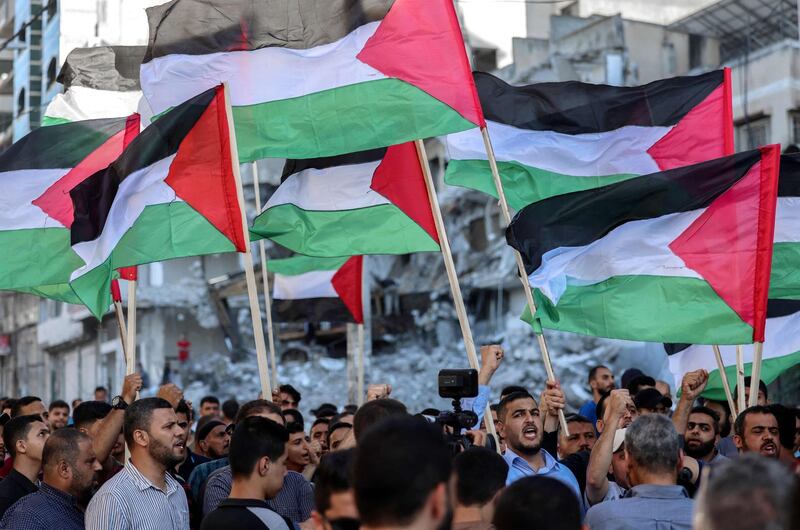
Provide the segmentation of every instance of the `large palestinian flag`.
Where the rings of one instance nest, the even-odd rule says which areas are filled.
[[[71,286],[82,302],[99,318],[110,305],[110,284],[113,269],[170,259],[204,254],[245,250],[242,219],[233,169],[229,126],[226,114],[223,87],[216,87],[206,91],[179,105],[141,132],[113,164],[82,182],[70,191],[75,213],[71,231],[72,247],[85,264],[71,275]]]
[[[317,258],[305,256],[296,256],[284,259],[270,260],[268,264],[269,270],[274,273],[273,304],[274,318],[280,322],[350,322],[363,323],[362,288],[363,256],[358,256],[335,258]]]
[[[0,289],[19,290],[69,302],[77,302],[68,284],[70,274],[83,263],[71,248],[69,228],[72,222],[72,205],[69,195],[70,189],[99,169],[107,166],[121,154],[125,144],[135,136],[139,129],[138,116],[126,118],[90,120],[36,129],[0,154],[0,246],[3,250],[3,256],[0,260]]]
[[[136,113],[144,114],[147,120],[150,114],[143,98],[139,82],[139,70],[146,48],[142,46],[101,46],[88,48],[77,48],[69,53],[56,80],[63,85],[65,92],[57,95],[48,106],[42,121],[42,125],[51,125],[60,123],[102,118],[123,117]]]
[[[733,154],[733,132],[730,71],[726,69],[697,76],[671,78],[636,87],[617,87],[574,82],[543,83],[526,86],[512,86],[487,73],[476,72],[474,76],[508,202],[515,209],[555,195],[596,188],[636,176],[667,170]],[[445,177],[447,183],[474,189],[498,197],[480,131],[471,130],[449,135],[447,139],[450,160]]]
[[[771,260],[778,180],[779,152],[776,145],[702,163],[631,179],[594,189],[552,197],[527,206],[516,215],[507,231],[507,242],[521,253],[537,303],[537,319],[543,327],[603,337],[660,342],[679,342],[697,344],[742,344],[763,340]]]
[[[800,362],[800,261],[800,154],[781,156],[771,277],[767,310],[766,330],[761,373],[760,377],[768,384],[778,377],[782,372]],[[711,377],[703,395],[713,399],[726,400],[712,348],[704,345],[673,345],[667,345],[671,370],[679,382],[685,372],[702,368],[709,371]],[[735,381],[735,347],[720,347],[729,381]],[[745,369],[749,375],[753,356],[753,346],[744,346]]]
[[[255,220],[250,231],[254,238],[266,237],[297,253],[310,256],[329,257],[374,254],[401,254],[439,250],[437,235],[424,180],[414,143],[407,143],[391,147],[326,158],[288,161],[285,165],[281,184]]]
[[[244,162],[267,158],[313,158],[361,151],[469,129],[484,124],[452,0],[352,0],[244,2],[240,0],[175,0],[147,10],[150,28],[149,47],[140,73],[143,92],[157,115],[201,91],[225,81],[229,81],[240,160]]]

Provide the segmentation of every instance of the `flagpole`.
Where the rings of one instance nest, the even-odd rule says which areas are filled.
[[[749,407],[755,406],[757,404],[760,381],[760,375],[763,352],[763,342],[756,342],[754,345],[754,355],[751,370],[751,381],[750,388]]]
[[[238,201],[240,206],[245,249],[243,256],[246,280],[257,359],[263,399],[272,401],[272,394],[263,327],[260,316],[260,309],[257,296],[257,288],[255,278],[248,224],[246,214],[243,187],[241,177],[236,139],[230,99],[228,82],[224,82],[223,87],[224,98],[229,132],[233,175],[236,181]]]
[[[123,355],[127,363],[127,334],[125,320],[121,300],[121,294],[118,281],[117,279],[111,281],[111,287],[112,297],[117,323]]]
[[[742,413],[742,412],[746,407],[744,385],[744,369],[743,350],[741,345],[736,345],[737,387],[737,415]]]
[[[128,306],[127,339],[127,348],[125,353],[126,359],[126,376],[135,373],[136,369],[135,363],[136,361],[136,335],[137,331],[136,298],[136,292],[137,280],[132,279],[128,281]]]
[[[418,139],[415,143],[420,164],[425,180],[429,200],[433,215],[445,267],[466,350],[470,367],[479,371],[479,364],[467,315],[445,227],[423,141]],[[484,421],[488,433],[497,439],[496,432],[492,418],[491,411],[487,402],[484,414]]]
[[[735,403],[729,384],[719,346],[714,344],[712,347],[714,352],[717,364],[721,377],[724,390],[729,408],[733,417],[737,415]]]
[[[483,125],[480,129],[489,162],[503,215],[507,226],[511,223],[512,219],[499,172],[495,155],[487,127]],[[532,318],[536,316],[536,307],[530,286],[527,280],[528,275],[525,269],[521,254],[518,250],[512,249],[514,253],[520,278]],[[534,332],[537,338],[544,366],[549,380],[555,382],[556,378],[553,370],[548,348],[544,334]],[[558,413],[560,425],[562,432],[569,436],[569,430],[563,409],[559,409]]]
[[[265,249],[265,240],[259,239],[259,244],[262,278],[262,285],[265,304],[265,310],[267,322],[267,336],[268,340],[272,387],[277,389],[278,383],[276,356],[274,334],[271,310],[271,297],[267,266],[267,259]],[[257,167],[257,161],[252,161],[253,181],[256,211],[261,213],[260,185]]]
[[[357,404],[359,407],[363,405],[364,400],[365,366],[365,354],[364,350],[365,346],[364,324],[358,324],[357,328],[358,340],[357,363]]]

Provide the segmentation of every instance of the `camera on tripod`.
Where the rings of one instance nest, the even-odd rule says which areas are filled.
[[[458,453],[470,447],[472,443],[468,437],[461,434],[462,430],[475,428],[479,420],[477,414],[471,410],[465,411],[461,409],[461,398],[477,397],[479,391],[478,376],[478,371],[474,369],[442,369],[438,375],[439,397],[452,399],[453,411],[441,411],[435,422],[441,425],[447,442],[454,454]]]

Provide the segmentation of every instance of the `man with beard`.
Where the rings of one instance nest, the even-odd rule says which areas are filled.
[[[163,398],[145,398],[134,402],[126,409],[123,429],[131,457],[122,471],[103,485],[89,504],[86,514],[86,530],[104,530],[112,528],[116,530],[189,530],[189,515],[187,499],[182,487],[168,472],[185,458],[185,447],[182,432],[171,404]]]
[[[525,476],[547,476],[561,481],[571,488],[580,501],[581,496],[578,483],[573,473],[559,462],[545,450],[541,448],[543,426],[539,408],[534,398],[526,392],[517,392],[507,396],[499,404],[498,416],[501,436],[505,439],[507,448],[504,457],[509,467],[506,483],[508,485]]]
[[[740,453],[756,452],[766,457],[773,458],[779,458],[779,430],[777,418],[767,406],[757,405],[743,410],[736,419],[734,425],[734,441]]]
[[[29,530],[84,530],[84,516],[83,509],[90,500],[101,466],[95,456],[91,439],[85,434],[74,429],[61,429],[50,436],[45,444],[43,454],[43,480],[38,491],[24,497],[8,510],[0,523],[0,529]]]
[[[584,417],[580,415],[571,414],[566,416],[566,421],[569,431],[569,436],[559,430],[557,449],[558,455],[561,459],[582,451],[591,451],[596,442],[596,437],[595,424]]]
[[[452,468],[450,451],[444,440],[440,429],[420,418],[399,416],[385,419],[375,424],[359,436],[353,472],[353,487],[362,530],[390,530],[397,529],[434,530],[451,528],[452,510],[448,487]]]
[[[715,412],[720,417],[720,441],[716,449],[724,456],[730,458],[738,456],[738,450],[733,440],[733,420],[729,406],[727,401],[718,401],[707,399],[702,399],[701,404]]]
[[[720,439],[719,416],[711,409],[698,405],[691,410],[684,435],[684,450],[686,455],[705,462],[717,464],[728,459],[720,454],[716,448]]]
[[[592,426],[597,422],[597,416],[596,405],[602,396],[606,395],[615,388],[615,382],[613,373],[606,366],[601,365],[591,368],[588,377],[588,383],[592,392],[592,400],[586,402],[581,407],[578,414],[586,418],[591,422]]]
[[[228,455],[230,440],[230,435],[227,431],[227,425],[216,416],[204,416],[199,420],[195,437],[195,452],[200,455],[209,459],[214,460],[222,458]]]
[[[176,467],[176,474],[182,478],[185,483],[188,483],[188,479],[195,467],[211,460],[207,457],[197,454],[191,451],[188,445],[189,436],[191,435],[191,411],[185,400],[181,399],[175,409],[178,423],[182,433],[182,439],[186,449],[186,455],[185,460]]]

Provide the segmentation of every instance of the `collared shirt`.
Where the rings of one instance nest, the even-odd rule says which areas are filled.
[[[53,529],[66,530],[84,530],[84,514],[78,507],[74,498],[70,495],[43,482],[38,491],[25,496],[9,508],[0,522],[0,529],[27,530],[49,530]]]
[[[479,429],[483,420],[484,414],[490,398],[490,387],[487,385],[479,385],[479,391],[477,397],[466,398],[462,398],[461,405],[463,410],[472,410],[478,417],[478,421],[474,428],[475,429]]]
[[[592,530],[692,530],[692,521],[693,501],[682,486],[674,485],[660,485],[642,484],[632,488],[620,499],[610,502],[602,502],[589,509],[585,522]]]
[[[314,491],[312,485],[300,473],[289,471],[285,476],[283,486],[275,497],[266,501],[266,505],[280,515],[298,524],[308,520],[314,507]],[[222,500],[229,496],[232,486],[232,473],[229,465],[211,475],[207,483],[203,500],[203,515],[208,514],[217,508]]]
[[[188,482],[192,472],[197,466],[211,461],[210,458],[197,454],[188,449],[187,450],[187,457],[176,469],[178,475],[182,478],[184,482]]]
[[[193,497],[197,500],[201,498],[201,494],[203,487],[213,472],[219,469],[229,465],[228,457],[223,457],[218,459],[203,463],[196,466],[189,476],[188,483],[191,489]]]
[[[129,461],[124,469],[101,487],[90,502],[86,512],[86,530],[189,530],[189,515],[187,499],[182,487],[173,477],[165,473],[166,490],[160,489],[149,480]]]
[[[30,481],[29,479],[15,469],[12,469],[6,478],[0,480],[0,519],[10,507],[24,496],[37,491],[38,486]]]
[[[544,461],[544,465],[535,471],[524,459],[515,453],[508,447],[503,457],[506,461],[509,467],[507,478],[506,485],[510,485],[517,480],[527,476],[545,476],[559,480],[573,490],[580,504],[582,504],[582,498],[577,480],[570,470],[556,461],[545,449],[539,449]]]

